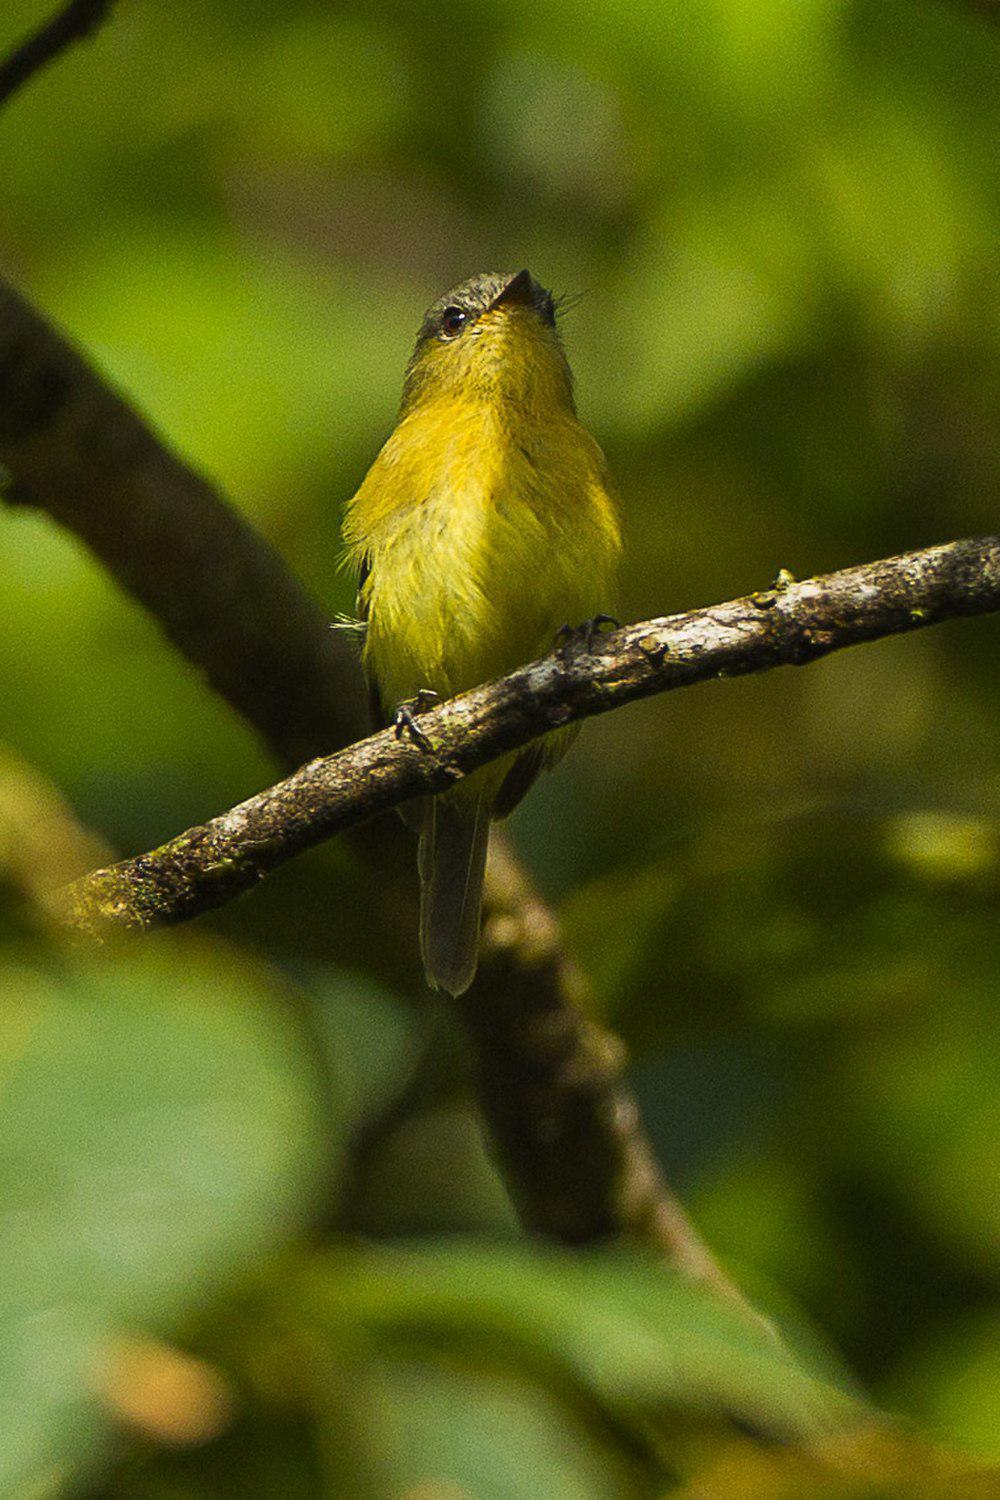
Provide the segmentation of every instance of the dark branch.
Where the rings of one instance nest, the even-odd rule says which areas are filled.
[[[83,540],[126,589],[150,610],[179,650],[205,673],[211,685],[257,728],[284,764],[295,765],[364,732],[362,697],[355,664],[321,612],[275,552],[203,478],[171,453],[150,428],[19,295],[0,281],[0,461],[14,477],[17,501],[38,504]]]
[[[210,822],[188,831],[156,850],[93,874],[70,888],[73,924],[95,932],[108,925],[141,928],[185,920],[235,897],[296,854],[417,795],[444,791],[469,772],[553,729],[650,695],[705,681],[806,662],[854,644],[912,630],[949,618],[1000,610],[1000,537],[956,542],[856,567],[686,614],[638,623],[596,641],[592,651],[578,645],[555,653],[438,707],[419,721],[429,748],[420,748],[390,729],[315,762]]]
[[[108,17],[114,0],[69,0],[68,4],[20,44],[0,65],[0,107],[33,78],[35,74],[75,43],[91,35]]]
[[[473,1047],[473,1070],[479,1101],[520,1217],[528,1228],[574,1245],[624,1236],[657,1249],[683,1274],[709,1285],[757,1324],[762,1322],[722,1271],[668,1189],[644,1132],[635,1102],[623,1081],[627,1057],[620,1039],[588,1018],[593,1009],[585,977],[563,952],[557,922],[500,840],[489,851],[493,901],[484,927],[482,966],[488,970],[456,1003]]]

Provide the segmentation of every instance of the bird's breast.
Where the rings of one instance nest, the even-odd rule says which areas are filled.
[[[510,670],[548,648],[558,627],[606,609],[618,546],[614,507],[603,482],[601,452],[577,422],[533,423],[487,412],[456,413],[452,402],[446,410],[415,414],[399,425],[357,495],[349,525],[355,547],[363,546],[372,560],[368,591],[370,663],[389,703],[429,686],[446,697]]]

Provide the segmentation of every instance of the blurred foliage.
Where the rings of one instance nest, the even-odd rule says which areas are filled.
[[[563,913],[604,1015],[627,1039],[646,1122],[697,1223],[804,1351],[794,1364],[694,1294],[618,1252],[580,1259],[524,1247],[462,1087],[461,1048],[413,974],[386,974],[385,944],[363,876],[338,847],[296,862],[237,907],[167,944],[87,960],[53,951],[15,903],[3,916],[0,1494],[43,1496],[94,1484],[106,1496],[403,1495],[418,1497],[988,1495],[1000,1490],[974,1462],[1000,1463],[1000,1122],[996,1094],[1000,800],[995,621],[973,621],[851,653],[808,668],[657,699],[595,725],[517,814],[517,840]],[[799,575],[996,526],[1000,304],[996,274],[1000,27],[960,0],[563,0],[362,4],[121,1],[107,30],[48,71],[0,117],[0,266],[97,357],[182,452],[219,479],[331,609],[349,608],[349,582],[336,572],[339,510],[387,432],[422,306],[473,270],[527,265],[548,285],[582,296],[563,324],[581,401],[620,481],[630,539],[623,609],[636,618],[757,589],[785,565]],[[271,776],[261,748],[72,540],[22,507],[0,510],[0,735],[64,793],[82,821],[122,850],[140,849],[249,793]],[[62,860],[65,808],[0,775],[1,884],[34,895],[33,864]],[[820,1325],[874,1398],[963,1460],[875,1429],[841,1434],[854,1399],[808,1323]],[[808,1457],[778,1443],[814,1402],[837,1431]],[[0,48],[39,21],[41,0],[6,0]]]
[[[20,1494],[98,1448],[93,1438],[103,1425],[95,1395],[101,1364],[124,1329],[168,1327],[293,1232],[318,1184],[319,1163],[335,1154],[336,1132],[324,1130],[319,1071],[294,1033],[289,1013],[233,955],[178,954],[152,946],[103,964],[12,957],[3,969],[1,1129],[3,1144],[0,1262],[3,1267],[0,1397],[5,1415],[0,1468],[0,1494]]]

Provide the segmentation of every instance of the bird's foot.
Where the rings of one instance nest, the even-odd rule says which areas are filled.
[[[563,652],[568,652],[580,647],[588,653],[593,653],[595,640],[607,629],[620,629],[620,622],[616,618],[606,614],[599,614],[574,626],[567,624],[562,625],[556,634],[557,648]]]
[[[411,698],[399,703],[393,716],[396,739],[402,739],[404,733],[409,735],[412,741],[423,750],[428,751],[432,748],[430,740],[419,727],[416,720],[417,715],[427,711],[440,701],[440,696],[436,691],[423,687]]]

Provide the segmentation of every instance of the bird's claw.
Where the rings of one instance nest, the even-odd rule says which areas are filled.
[[[420,728],[416,720],[417,715],[426,711],[440,701],[440,695],[432,689],[421,689],[410,699],[404,701],[397,706],[393,719],[396,739],[401,740],[404,734],[408,734],[414,744],[425,751],[430,751],[432,747],[429,738]]]
[[[582,646],[588,653],[592,653],[595,641],[607,628],[614,629],[620,628],[620,621],[610,615],[601,613],[575,626],[563,624],[557,632],[556,639],[563,651],[571,650],[574,646]]]

